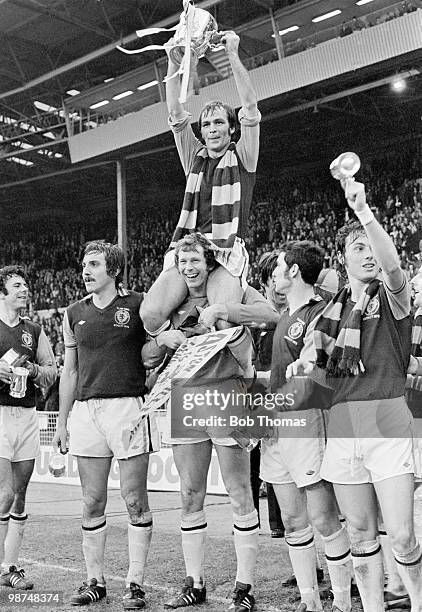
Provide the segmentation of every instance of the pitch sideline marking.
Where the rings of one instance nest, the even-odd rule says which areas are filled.
[[[31,559],[23,558],[21,559],[24,564],[37,565],[37,566],[52,570],[57,570],[76,574],[81,573],[81,569],[71,568],[56,564],[48,564]],[[165,592],[172,595],[174,589],[170,589],[166,587],[145,582],[144,585],[152,589]],[[208,596],[207,599],[212,603],[216,603],[227,604],[227,598],[215,596]],[[118,582],[126,582],[124,577],[113,575],[109,575],[108,578]],[[266,607],[265,612],[283,612],[274,606]],[[259,601],[258,603],[258,611],[259,609]]]

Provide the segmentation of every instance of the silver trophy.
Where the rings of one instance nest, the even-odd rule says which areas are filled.
[[[194,65],[196,66],[200,58],[204,57],[206,53],[209,49],[214,49],[221,45],[221,39],[223,35],[218,32],[218,27],[216,21],[212,15],[203,9],[197,8],[188,3],[181,15],[180,20],[173,37],[168,41],[167,46],[171,58],[176,64],[180,65],[184,59],[187,41],[190,41],[190,51]]]
[[[208,50],[215,50],[220,48],[222,36],[218,31],[216,21],[212,15],[205,10],[197,8],[190,1],[184,0],[184,10],[181,15],[179,23],[176,28],[175,34],[165,45],[170,58],[179,68],[179,73],[182,77],[179,101],[183,104],[192,91],[199,94],[199,81],[197,73],[197,66],[200,58],[205,56]]]
[[[182,75],[182,81],[179,102],[185,102],[189,91],[199,89],[199,82],[196,69],[198,62],[209,50],[216,51],[222,48],[222,39],[225,33],[219,33],[216,21],[212,15],[203,9],[196,8],[191,0],[183,0],[183,11],[180,16],[179,22],[175,27],[167,28],[154,27],[136,31],[137,36],[141,38],[163,32],[176,32],[164,45],[151,44],[139,49],[125,49],[122,45],[117,45],[117,49],[128,55],[143,53],[148,51],[165,49],[170,58],[179,67],[177,74]]]
[[[125,49],[122,45],[117,45],[117,49],[128,55],[143,53],[148,51],[165,49],[168,55],[178,68],[177,74],[182,75],[182,81],[179,102],[185,102],[189,91],[199,89],[199,84],[196,67],[200,58],[204,57],[208,50],[216,51],[222,48],[222,39],[225,33],[219,33],[216,21],[212,15],[203,9],[196,8],[191,0],[183,0],[183,11],[180,16],[179,24],[169,29],[165,28],[154,27],[136,31],[137,36],[141,38],[159,33],[172,31],[176,33],[163,45],[152,44],[139,49]]]
[[[352,152],[345,152],[338,156],[330,165],[330,171],[333,177],[338,180],[342,180],[346,179],[351,178],[359,171],[361,164],[360,159],[356,153]]]

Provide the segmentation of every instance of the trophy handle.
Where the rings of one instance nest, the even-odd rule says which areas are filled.
[[[210,38],[210,50],[215,51],[219,50],[224,47],[222,40],[224,36],[224,33],[220,32],[213,32]]]

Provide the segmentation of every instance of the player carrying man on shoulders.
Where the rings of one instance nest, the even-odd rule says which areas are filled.
[[[234,109],[219,100],[206,104],[199,117],[201,140],[196,139],[190,124],[191,117],[179,101],[179,78],[173,77],[179,67],[169,56],[166,92],[170,126],[173,132],[180,159],[186,175],[186,188],[181,214],[164,261],[164,269],[146,296],[141,310],[145,327],[152,336],[168,329],[170,315],[186,298],[188,290],[183,278],[178,272],[174,259],[174,250],[177,243],[187,232],[198,231],[205,235],[210,242],[219,266],[210,274],[206,291],[209,304],[222,303],[240,303],[245,286],[248,269],[248,256],[244,243],[251,204],[259,151],[259,130],[260,114],[257,107],[257,98],[247,71],[240,61],[238,52],[239,38],[234,32],[224,32],[221,42],[225,47],[241,102],[239,117],[241,137],[236,144],[232,139],[236,129],[236,117]],[[251,361],[252,346],[236,355],[248,379],[253,374]],[[220,319],[217,323],[218,330],[231,326]],[[201,322],[210,327],[205,314]]]
[[[216,451],[224,483],[232,505],[234,542],[237,560],[237,569],[232,608],[235,612],[248,612],[254,609],[255,601],[253,590],[259,531],[258,515],[253,503],[250,481],[250,464],[249,455],[244,448],[240,448],[231,434],[235,427],[230,426],[229,417],[246,416],[245,396],[247,391],[242,371],[232,350],[244,347],[246,331],[232,339],[188,380],[173,381],[171,400],[171,437],[165,441],[172,445],[174,459],[181,481],[182,513],[181,526],[183,551],[186,569],[185,583],[181,591],[164,606],[169,609],[199,605],[206,602],[204,562],[207,526],[204,505],[212,446]],[[146,367],[154,367],[162,361],[167,349],[176,349],[185,341],[186,335],[194,332],[200,311],[207,303],[206,287],[209,276],[216,264],[211,245],[200,233],[186,235],[176,246],[176,264],[189,289],[189,296],[180,308],[175,310],[172,319],[175,329],[163,332],[147,344],[143,351]],[[248,286],[241,303],[227,305],[221,304],[211,310],[212,317],[218,311],[233,324],[269,323],[277,321],[278,315],[260,293]],[[214,401],[212,406],[196,404],[192,397],[205,394],[208,390],[217,399],[224,394],[231,399],[223,412]],[[203,417],[192,426],[180,426],[184,420],[184,400],[187,396],[195,403],[188,419]],[[211,424],[204,423],[211,416],[217,417]],[[205,330],[199,326],[199,334]]]

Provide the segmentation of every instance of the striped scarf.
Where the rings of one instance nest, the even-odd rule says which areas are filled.
[[[237,234],[239,223],[241,185],[240,176],[235,144],[231,143],[215,169],[213,179],[211,205],[212,229],[212,242],[217,249],[232,249]],[[170,248],[175,248],[178,241],[187,233],[196,230],[198,208],[199,208],[200,189],[208,159],[208,150],[204,147],[197,153],[187,180],[183,205],[179,220],[171,241]]]
[[[422,356],[422,312],[418,312],[414,318],[412,327],[411,348],[411,353],[414,357],[418,357]]]
[[[339,291],[325,309],[316,325],[314,336],[317,357],[316,366],[326,369],[328,376],[338,377],[349,376],[355,376],[365,371],[360,354],[362,317],[370,300],[379,292],[381,281],[377,279],[371,281],[359,298],[349,315],[344,326],[340,329],[341,316],[350,296],[349,288],[345,287]]]

